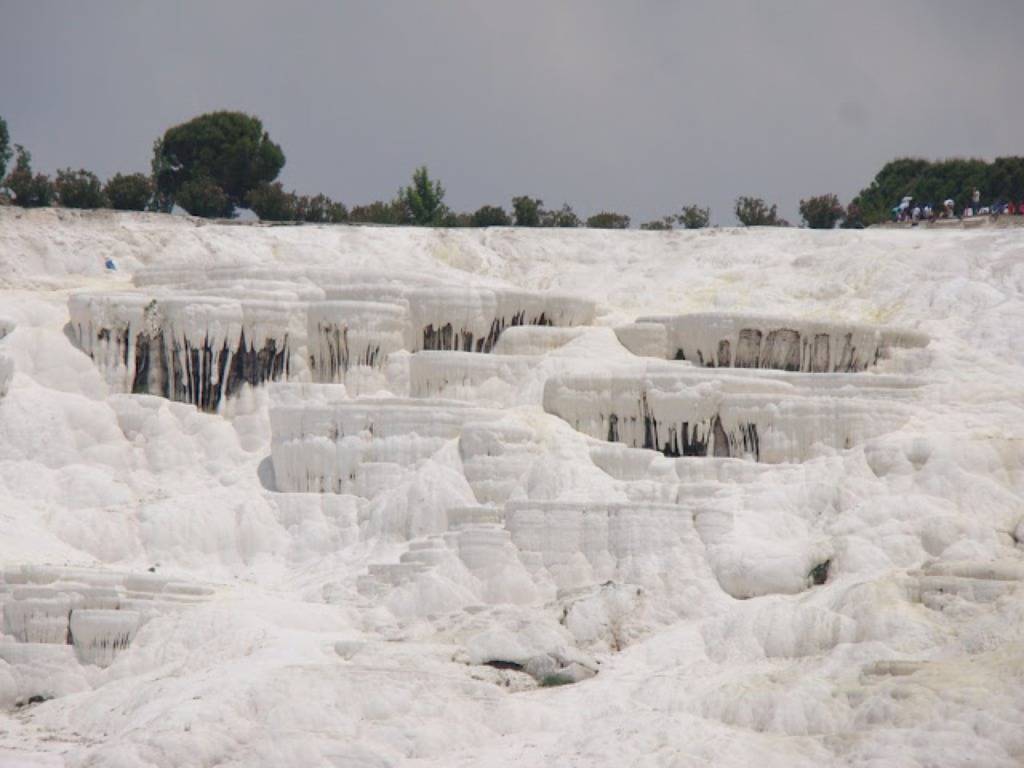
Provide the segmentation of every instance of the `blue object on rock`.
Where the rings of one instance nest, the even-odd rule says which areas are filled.
[[[105,267],[109,270],[116,270],[117,268],[116,264],[112,259],[108,258],[105,262]]]

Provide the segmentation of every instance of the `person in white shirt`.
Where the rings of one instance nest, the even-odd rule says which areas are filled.
[[[902,198],[899,207],[899,215],[898,217],[900,221],[905,221],[909,218],[910,212],[910,204],[912,200],[912,196],[906,196]]]

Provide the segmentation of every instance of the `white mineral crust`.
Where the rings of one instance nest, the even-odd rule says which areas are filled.
[[[1021,766],[1024,741],[1024,229],[811,231],[786,228],[670,232],[227,225],[165,215],[0,208],[0,766],[287,766],[849,766]]]

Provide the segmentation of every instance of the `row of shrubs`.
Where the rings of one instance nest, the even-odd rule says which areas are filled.
[[[13,169],[2,181],[2,186],[12,193],[15,204],[24,207],[48,207],[55,204],[67,208],[85,209],[108,208],[139,211],[146,210],[153,196],[153,184],[149,177],[141,173],[116,174],[103,185],[95,174],[84,169],[75,170],[70,168],[59,170],[55,180],[44,174],[31,172],[31,155],[19,145],[15,149],[16,160]]]
[[[56,204],[64,208],[83,209],[108,208],[131,211],[160,210],[154,203],[154,183],[143,173],[116,174],[103,185],[95,174],[84,169],[61,169],[54,180],[43,174],[32,174],[30,153],[17,145],[15,167],[2,183],[13,194],[15,204],[24,207],[46,207]],[[280,182],[263,183],[247,195],[248,206],[261,220],[275,222],[355,223],[406,225],[418,224],[407,194],[402,192],[388,203],[377,201],[350,209],[322,194],[307,196],[285,191]],[[568,204],[554,210],[546,210],[541,199],[521,196],[513,198],[511,216],[502,206],[484,205],[472,214],[440,210],[440,196],[425,224],[450,227],[484,227],[497,226],[620,229],[628,229],[631,221],[628,215],[605,211],[582,220]],[[184,186],[175,202],[194,215],[214,216],[227,207],[225,196],[216,185],[206,182]],[[835,195],[825,195],[801,202],[801,211],[807,226],[831,229],[845,214]],[[788,222],[778,217],[775,205],[769,207],[761,198],[741,197],[736,204],[735,213],[744,226],[789,226]],[[677,225],[691,230],[707,227],[710,221],[710,208],[690,204],[680,213],[640,224],[642,230],[671,230]],[[426,168],[416,171],[429,182]]]
[[[206,114],[167,130],[153,145],[152,174],[117,174],[104,184],[89,170],[60,169],[55,180],[32,171],[30,153],[18,144],[11,152],[6,124],[0,117],[0,188],[7,188],[15,204],[26,208],[57,204],[66,208],[171,211],[175,204],[196,217],[233,217],[240,206],[250,208],[261,220],[276,222],[358,223],[458,227],[516,226],[521,227],[585,227],[607,229],[629,229],[630,216],[606,210],[582,220],[568,203],[556,209],[545,209],[543,200],[525,195],[512,198],[510,212],[500,206],[486,205],[471,213],[455,213],[444,202],[445,190],[439,181],[431,179],[426,167],[417,168],[410,183],[390,201],[378,201],[350,208],[322,194],[309,196],[287,191],[275,180],[285,162],[284,152],[269,137],[258,117],[225,111]],[[840,223],[854,228],[865,224],[855,204],[844,210],[835,194],[800,200],[800,212],[806,227],[831,228]],[[743,196],[735,202],[734,213],[743,226],[790,226],[777,215],[777,207],[759,198]],[[710,225],[710,208],[689,204],[678,213],[640,224],[643,230],[698,229]],[[16,157],[13,169],[5,178],[6,166],[12,155]]]
[[[567,203],[556,209],[545,209],[543,200],[526,196],[513,197],[510,213],[500,206],[484,205],[472,213],[456,213],[443,206],[443,189],[439,183],[431,181],[425,166],[414,172],[413,185],[402,190],[389,202],[378,201],[349,209],[323,195],[308,197],[285,191],[279,182],[261,184],[246,197],[249,207],[262,221],[290,221],[467,227],[513,226],[518,227],[628,229],[632,219],[626,214],[604,211],[583,219]],[[848,217],[835,195],[823,195],[800,201],[800,209],[805,225],[812,228],[831,228]],[[791,226],[777,215],[777,207],[755,197],[741,197],[736,202],[734,212],[743,226]],[[699,229],[710,225],[710,208],[688,204],[680,213],[641,223],[640,230]],[[859,222],[851,219],[850,226],[859,226]]]
[[[630,226],[630,218],[622,214],[603,212],[582,220],[567,203],[557,210],[545,210],[543,200],[526,196],[513,197],[511,214],[500,206],[484,205],[471,214],[451,211],[444,203],[445,188],[437,181],[432,180],[426,167],[420,167],[414,172],[411,185],[401,189],[391,201],[377,201],[349,209],[323,195],[309,197],[286,191],[280,182],[264,182],[247,194],[247,206],[263,221],[314,221],[457,227],[488,227],[492,226],[626,228]]]

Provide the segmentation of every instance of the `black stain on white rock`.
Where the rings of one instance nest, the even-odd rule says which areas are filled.
[[[258,386],[287,377],[289,370],[289,346],[286,334],[279,345],[276,338],[266,338],[259,347],[242,332],[237,345],[233,350],[225,340],[219,344],[207,336],[200,339],[168,342],[162,329],[152,334],[141,332],[135,338],[130,391],[134,394],[149,394],[195,405],[204,411],[217,412],[224,398],[235,396],[245,385]],[[127,365],[129,346],[120,333],[115,336],[110,329],[100,329],[96,341],[103,342],[115,338],[119,356],[122,350]]]
[[[735,314],[702,314],[639,318],[635,324],[619,328],[619,339],[628,348],[635,347],[636,354],[645,354],[634,342],[639,336],[631,329],[658,324],[665,328],[668,346],[664,355],[667,359],[686,360],[708,367],[758,368],[810,373],[845,373],[860,372],[876,365],[894,349],[925,347],[928,343],[927,336],[913,331],[861,324]]]
[[[451,321],[442,325],[428,324],[422,329],[422,349],[428,351],[460,351],[486,353],[491,353],[504,330],[508,328],[526,325],[550,327],[554,325],[543,310],[538,316],[527,319],[525,310],[521,310],[508,317],[500,317],[492,319],[487,334],[476,338],[473,332],[463,327],[456,328]]]

